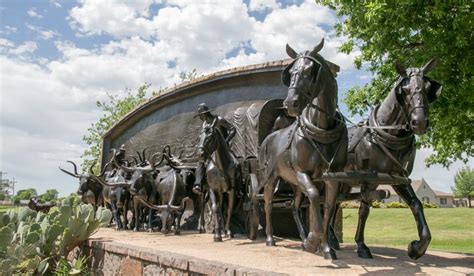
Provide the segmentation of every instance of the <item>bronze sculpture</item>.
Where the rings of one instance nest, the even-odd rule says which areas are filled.
[[[299,209],[301,202],[301,192],[305,193],[310,202],[310,231],[304,243],[304,249],[312,253],[320,248],[325,258],[336,259],[336,253],[328,244],[328,230],[330,220],[333,214],[339,189],[339,182],[329,181],[325,183],[313,183],[312,179],[318,177],[325,171],[342,171],[346,161],[347,130],[341,115],[336,111],[337,103],[337,85],[334,75],[323,57],[318,54],[324,44],[324,40],[311,50],[298,54],[287,44],[287,54],[295,60],[284,70],[282,77],[283,83],[288,86],[288,95],[284,102],[290,116],[298,116],[298,120],[289,127],[270,134],[262,143],[259,153],[259,185],[264,188],[265,203],[267,246],[275,245],[271,221],[272,201],[275,188],[280,178],[297,187],[295,195],[295,209]],[[325,193],[324,223],[321,214],[319,197],[324,187]],[[302,232],[302,221],[296,223]]]
[[[439,97],[443,86],[425,75],[436,65],[436,59],[432,59],[421,68],[410,68],[406,69],[397,62],[396,67],[399,77],[394,86],[382,103],[374,109],[370,115],[369,120],[362,123],[362,127],[354,127],[349,129],[350,141],[348,151],[348,163],[345,171],[374,171],[408,177],[413,168],[416,150],[414,134],[421,135],[427,132],[429,121],[429,105]],[[424,254],[431,240],[431,235],[423,213],[423,205],[416,196],[410,184],[403,185],[393,185],[394,190],[408,205],[415,216],[420,240],[411,242],[408,248],[408,255],[413,259],[418,259]],[[357,252],[360,258],[373,258],[370,249],[364,244],[364,234],[365,224],[369,214],[371,201],[362,200],[359,211],[359,220],[355,239],[358,247]],[[361,190],[369,192],[376,190],[378,184],[369,184],[362,181]],[[349,191],[351,186],[346,186],[344,190]]]
[[[216,116],[211,116],[209,108],[204,104],[198,105],[198,115],[203,121],[203,126],[198,147],[198,154],[200,161],[197,170],[198,175],[201,166],[207,161],[206,172],[207,185],[209,189],[209,195],[212,205],[212,214],[214,222],[214,241],[219,242],[223,240],[221,234],[223,217],[222,212],[224,193],[228,195],[227,211],[226,222],[224,228],[225,236],[232,238],[233,234],[230,228],[230,223],[236,192],[241,186],[241,169],[238,161],[230,150],[228,143],[235,133],[235,128],[223,118]],[[230,133],[225,133],[228,129]]]
[[[39,202],[37,197],[31,197],[29,201],[28,206],[30,209],[35,211],[38,212],[48,213],[50,209],[51,208],[57,205],[54,203],[41,203]]]
[[[103,187],[97,179],[104,176],[108,165],[105,166],[100,175],[96,176],[92,170],[95,164],[92,165],[89,170],[89,173],[85,172],[86,173],[79,174],[75,163],[71,161],[66,161],[73,165],[74,172],[73,173],[61,168],[59,168],[62,172],[79,179],[79,187],[76,193],[81,196],[81,200],[83,203],[90,204],[96,209],[100,206],[104,206],[103,197]]]
[[[198,104],[197,114],[193,117],[199,117],[203,123],[202,125],[202,129],[209,127],[218,127],[223,135],[226,142],[228,144],[236,134],[235,127],[222,117],[213,114],[209,108],[205,103]],[[202,181],[204,177],[205,168],[204,164],[204,160],[200,157],[196,170],[196,174],[195,183],[193,189],[196,193],[201,193],[202,187]]]

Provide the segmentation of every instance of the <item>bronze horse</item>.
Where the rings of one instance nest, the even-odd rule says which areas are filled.
[[[228,204],[226,220],[224,228],[225,235],[231,238],[233,237],[230,227],[230,223],[236,194],[235,189],[241,186],[238,181],[241,181],[241,170],[239,162],[232,153],[225,139],[223,134],[219,128],[210,125],[203,128],[198,147],[198,156],[209,161],[206,170],[207,183],[209,188],[209,195],[212,206],[212,214],[214,222],[214,241],[218,242],[222,241],[221,233],[223,217],[222,212],[224,193],[228,194]]]
[[[335,251],[328,245],[328,231],[331,218],[335,209],[336,201],[340,186],[339,182],[329,181],[325,182],[313,181],[327,171],[342,171],[346,163],[347,129],[344,121],[337,110],[337,83],[331,65],[318,53],[324,45],[324,39],[310,51],[306,51],[298,54],[287,44],[287,54],[295,60],[284,70],[282,75],[283,83],[288,87],[288,94],[284,102],[290,116],[298,116],[296,121],[289,127],[270,134],[263,142],[259,151],[259,190],[263,187],[264,191],[266,222],[266,244],[270,246],[274,245],[273,232],[271,221],[272,204],[275,188],[278,182],[283,180],[296,187],[294,210],[299,210],[301,203],[301,191],[308,197],[310,204],[310,231],[303,245],[305,250],[314,253],[317,249],[321,250],[325,258],[336,259]],[[325,197],[324,219],[321,216],[321,197],[323,189]],[[301,216],[296,216],[298,228],[302,228]]]
[[[416,150],[414,134],[421,135],[427,132],[429,124],[429,104],[436,100],[440,95],[442,88],[440,84],[425,75],[436,65],[436,59],[431,59],[423,68],[410,68],[406,69],[397,62],[396,69],[400,76],[383,102],[372,111],[368,121],[364,122],[362,127],[349,128],[350,141],[348,151],[348,164],[345,171],[374,171],[408,177],[413,169]],[[423,211],[423,205],[416,196],[411,185],[393,185],[393,188],[397,193],[409,206],[415,218],[420,240],[410,242],[408,249],[408,255],[413,259],[417,259],[424,255],[431,240],[431,235]],[[359,257],[366,258],[372,258],[370,250],[364,243],[364,233],[366,221],[369,214],[371,202],[362,200],[359,210],[359,219],[355,239],[358,247],[357,252]],[[369,192],[376,190],[378,184],[362,183],[361,190]],[[344,190],[349,192],[350,186],[344,185]]]

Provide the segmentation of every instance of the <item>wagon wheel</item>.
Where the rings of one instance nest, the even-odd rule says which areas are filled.
[[[251,205],[247,213],[247,231],[249,234],[249,239],[253,240],[257,238],[257,232],[258,232],[260,212],[261,207],[256,196],[258,192],[258,183],[257,178],[255,174],[250,174],[247,180],[247,190],[248,188],[247,197],[248,203]]]

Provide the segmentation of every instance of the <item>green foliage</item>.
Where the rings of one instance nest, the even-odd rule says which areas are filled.
[[[21,200],[28,200],[33,197],[37,197],[37,193],[36,189],[32,188],[30,188],[28,189],[20,190],[18,191],[16,196],[14,196],[14,202],[17,203]]]
[[[469,207],[471,208],[471,199],[474,195],[474,169],[471,168],[467,166],[462,168],[456,173],[455,178],[455,187],[451,187],[453,194],[457,197],[464,198],[468,198]]]
[[[4,275],[45,273],[49,272],[60,258],[65,258],[69,252],[93,234],[100,226],[105,225],[110,221],[112,215],[110,211],[101,207],[95,212],[91,205],[82,204],[75,198],[67,198],[62,200],[58,206],[52,208],[48,214],[38,213],[28,208],[11,209],[4,213],[0,213],[0,270]]]
[[[99,165],[102,143],[102,137],[112,126],[133,109],[147,100],[146,94],[147,90],[150,86],[150,84],[144,84],[137,89],[136,93],[133,93],[129,90],[126,96],[121,98],[117,95],[108,94],[108,100],[101,102],[99,101],[96,103],[98,108],[102,109],[103,115],[98,122],[92,124],[90,128],[88,128],[88,134],[83,137],[83,141],[89,146],[84,152],[82,156],[83,160],[82,168],[86,170],[95,164],[94,171],[99,172]]]
[[[146,95],[150,85],[146,83],[137,89],[136,93],[133,93],[128,89],[127,94],[124,98],[114,94],[107,94],[108,98],[106,101],[96,103],[97,107],[101,109],[103,113],[103,115],[98,122],[92,124],[90,128],[88,128],[88,134],[83,137],[83,141],[89,146],[81,156],[83,160],[82,167],[83,169],[88,171],[91,166],[94,165],[94,172],[98,173],[100,166],[99,162],[101,154],[102,144],[102,137],[110,128],[127,114],[148,99]],[[197,78],[197,72],[194,68],[191,72],[181,72],[179,77],[181,82],[191,81]],[[161,88],[157,91],[152,91],[151,96],[158,96],[168,88]]]
[[[438,208],[438,205],[435,203],[429,203],[423,202],[423,206],[425,209],[428,208]]]
[[[418,140],[419,146],[433,148],[434,153],[425,160],[428,165],[438,163],[447,166],[457,160],[465,161],[474,154],[473,138],[474,134],[474,80],[474,57],[473,6],[471,1],[387,1],[375,2],[342,0],[342,1],[317,0],[317,2],[336,10],[343,21],[335,26],[337,34],[347,37],[348,41],[341,46],[340,51],[348,53],[357,48],[361,50],[355,61],[356,68],[361,68],[364,63],[375,75],[374,79],[363,87],[355,87],[349,90],[344,100],[353,114],[364,114],[367,110],[366,101],[373,105],[379,103],[385,97],[397,75],[394,66],[396,59],[407,67],[420,67],[433,57],[441,59],[438,65],[429,75],[443,85],[443,93],[438,101],[430,106],[430,124],[432,129]]]
[[[56,275],[62,276],[75,275],[90,275],[89,269],[87,266],[87,262],[89,258],[89,257],[84,256],[80,256],[72,262],[67,261],[65,258],[61,258],[56,264],[56,267],[54,273]]]
[[[373,201],[371,205],[373,208],[383,208],[385,207],[383,203],[378,201]]]
[[[54,202],[57,198],[59,193],[58,192],[56,189],[48,189],[45,193],[39,196],[39,200],[43,202]]]
[[[341,207],[344,208],[351,208],[355,209],[356,208],[358,209],[360,207],[360,203],[361,202],[353,200],[355,201],[345,201],[341,203]]]
[[[384,204],[385,208],[408,208],[407,204],[398,202],[392,202]]]

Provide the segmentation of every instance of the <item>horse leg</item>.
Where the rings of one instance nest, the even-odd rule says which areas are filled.
[[[297,187],[293,187],[294,193],[294,203],[293,207],[292,212],[301,240],[304,241],[307,237],[307,231],[304,226],[302,216],[301,210],[302,198],[302,194],[301,190]]]
[[[204,193],[202,193],[198,195],[199,204],[200,214],[199,231],[199,233],[205,233],[205,212],[204,208],[205,204]]]
[[[152,224],[153,218],[153,210],[152,208],[148,208],[148,232],[153,232],[153,228]]]
[[[430,243],[431,239],[431,234],[429,229],[424,215],[423,206],[419,199],[417,197],[411,185],[395,185],[392,186],[399,196],[407,203],[411,210],[414,216],[416,221],[419,238],[421,240],[411,242],[408,247],[408,253],[409,257],[416,260],[424,255]]]
[[[126,230],[128,229],[128,201],[129,200],[125,201],[123,208],[123,214],[124,220],[123,229]]]
[[[123,228],[122,223],[121,221],[119,212],[115,204],[112,203],[111,206],[113,217],[115,220],[116,225],[115,228],[117,230],[121,230]]]
[[[209,192],[211,203],[212,216],[214,220],[214,242],[222,242],[221,232],[220,225],[220,221],[219,214],[218,214],[220,206],[218,206],[216,196],[214,190],[210,189]]]
[[[359,257],[364,258],[373,258],[369,248],[366,245],[364,241],[365,240],[364,235],[366,222],[370,212],[370,208],[371,202],[362,199],[360,203],[359,211],[358,224],[355,236],[355,241],[357,245],[357,253]],[[372,185],[362,184],[361,187],[361,192],[370,192],[375,190],[377,186]]]
[[[337,259],[336,253],[334,249],[330,247],[328,242],[329,234],[330,223],[334,215],[335,208],[337,197],[339,193],[340,182],[328,181],[325,184],[325,197],[323,225],[323,233],[321,246],[323,255],[325,259],[333,259],[331,260]]]
[[[322,222],[321,209],[318,197],[319,197],[320,193],[313,183],[309,175],[305,173],[298,171],[296,174],[297,183],[302,187],[303,187],[310,202],[310,231],[304,243],[304,249],[309,252],[313,253],[317,250],[320,245],[321,241],[321,236],[323,231],[322,226]]]
[[[180,235],[181,226],[181,222],[182,216],[184,212],[184,209],[183,212],[178,212],[177,216],[175,213],[175,230],[174,234],[176,235]]]
[[[225,236],[229,237],[230,238],[234,238],[234,236],[232,232],[231,233],[230,225],[232,214],[233,207],[234,203],[235,195],[234,189],[233,189],[228,192],[228,202],[227,215],[225,227],[224,232],[225,230]]]
[[[337,215],[340,209],[340,204],[338,203],[336,203],[333,216],[330,222],[329,229],[329,240],[328,240],[330,247],[336,250],[340,250],[340,244],[335,231],[334,228],[335,223],[337,218]]]
[[[278,179],[274,177],[268,181],[267,182],[264,186],[264,197],[265,205],[264,205],[266,220],[266,234],[267,236],[266,241],[266,245],[269,246],[275,246],[275,242],[273,236],[273,230],[271,218],[272,214],[272,207],[275,186],[276,182]]]
[[[138,230],[139,232],[139,223],[141,219],[141,207],[138,200],[137,199],[133,199],[134,209],[134,218],[135,216],[134,223],[135,225],[133,231],[137,232]]]

